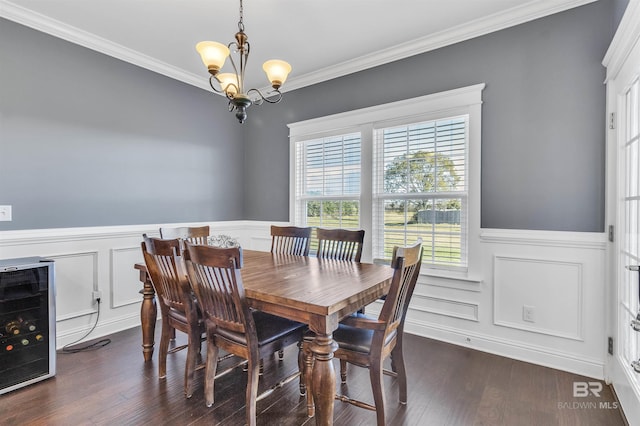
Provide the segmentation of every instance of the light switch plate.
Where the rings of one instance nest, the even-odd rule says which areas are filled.
[[[12,206],[10,205],[0,205],[0,221],[12,221]]]

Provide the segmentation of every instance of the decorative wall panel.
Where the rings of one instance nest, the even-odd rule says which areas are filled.
[[[140,304],[141,300],[141,296],[139,292],[142,288],[142,284],[139,278],[139,271],[133,268],[134,264],[144,261],[141,249],[138,245],[138,247],[118,248],[111,249],[110,304],[110,308],[117,308],[133,304]]]
[[[580,263],[547,259],[541,259],[495,256],[494,265],[495,276],[494,287],[494,324],[502,326],[576,340],[582,340],[583,288],[582,266]]]

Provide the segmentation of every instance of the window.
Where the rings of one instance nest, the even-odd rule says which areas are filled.
[[[423,271],[467,272],[476,263],[480,220],[480,118],[481,92],[485,85],[481,84],[455,90],[290,124],[292,189],[291,218],[296,225],[366,229],[363,260],[389,259],[394,246],[411,244],[420,236],[424,245]]]
[[[348,134],[299,142],[296,145],[296,166],[297,170],[296,201],[297,209],[296,213],[297,223],[302,223],[306,226],[311,226],[333,228],[359,228],[359,208],[361,169],[361,141],[359,133]]]
[[[423,262],[438,266],[467,267],[466,237],[467,193],[466,189],[467,133],[468,115],[383,128],[375,130],[374,145],[374,226],[377,244],[373,256],[389,260],[394,246],[411,244],[420,236],[423,241]]]

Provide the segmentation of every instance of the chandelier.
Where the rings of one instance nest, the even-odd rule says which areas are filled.
[[[262,66],[273,89],[266,96],[258,89],[253,88],[246,91],[244,86],[245,78],[245,70],[250,50],[250,46],[247,35],[244,31],[243,16],[243,2],[240,0],[238,31],[235,35],[235,39],[226,46],[220,43],[211,41],[202,41],[197,44],[196,48],[210,74],[209,83],[212,89],[218,93],[224,93],[229,101],[229,111],[234,112],[236,117],[241,124],[247,119],[247,108],[254,104],[259,105],[264,102],[271,103],[278,103],[282,98],[282,94],[279,89],[285,81],[292,68],[287,62],[280,60],[268,60]],[[220,73],[227,57],[229,57],[234,72]],[[229,53],[237,54],[236,61]]]

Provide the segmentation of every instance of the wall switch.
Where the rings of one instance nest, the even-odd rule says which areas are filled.
[[[0,221],[12,221],[12,206],[10,205],[0,205]]]
[[[532,306],[523,305],[523,320],[529,322],[535,322],[535,308]]]

